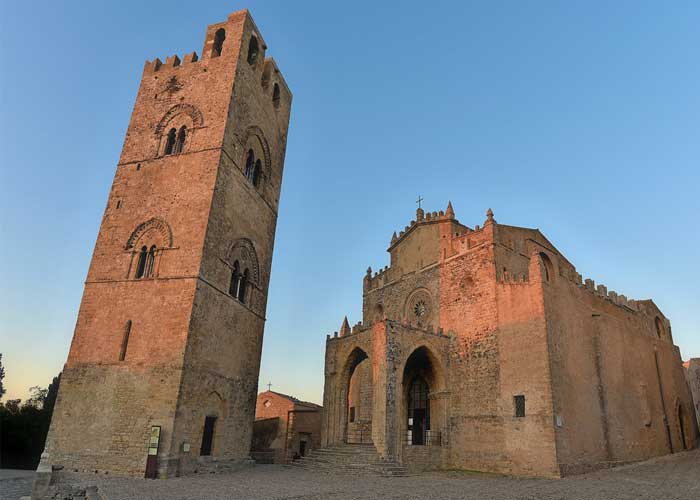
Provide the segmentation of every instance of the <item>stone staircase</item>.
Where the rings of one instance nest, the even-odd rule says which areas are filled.
[[[311,470],[329,473],[338,473],[355,474],[361,472],[388,477],[407,476],[408,472],[405,467],[395,462],[387,462],[379,456],[374,446],[370,444],[360,444],[356,445],[343,445],[312,450],[304,457],[292,462],[291,466]]]

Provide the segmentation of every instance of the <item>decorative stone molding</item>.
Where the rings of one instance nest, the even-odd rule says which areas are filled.
[[[246,238],[242,238],[233,243],[227,253],[225,260],[229,266],[233,266],[233,263],[238,259],[241,270],[246,268],[250,269],[252,274],[251,277],[253,282],[256,286],[260,285],[259,265],[257,255],[252,241]]]
[[[124,249],[129,250],[135,247],[134,246],[144,234],[151,230],[155,230],[161,237],[161,247],[173,247],[173,237],[171,228],[167,222],[158,218],[152,218],[147,221],[142,223],[133,231],[126,244]]]
[[[155,136],[161,136],[167,125],[174,117],[180,114],[187,114],[192,119],[193,127],[200,127],[204,125],[203,116],[197,107],[190,104],[180,103],[169,109],[161,119],[156,127],[155,132]]]
[[[259,141],[263,150],[264,158],[264,166],[265,176],[268,180],[271,175],[271,154],[269,145],[261,128],[257,126],[249,126],[246,130],[243,140],[243,149],[245,155],[246,146],[252,137],[256,137]],[[245,163],[245,158],[242,162]]]

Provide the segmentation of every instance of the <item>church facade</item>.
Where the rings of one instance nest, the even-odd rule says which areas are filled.
[[[206,469],[220,462],[241,463],[248,460],[252,435],[267,299],[292,96],[274,60],[266,55],[266,45],[250,14],[244,9],[207,28],[201,58],[195,52],[146,63],[94,250],[42,462],[69,470],[166,477]]]
[[[413,469],[452,468],[555,477],[688,449],[698,445],[698,431],[678,349],[673,343],[670,323],[652,300],[630,300],[578,274],[575,267],[539,230],[498,224],[490,209],[482,226],[468,227],[457,221],[451,203],[445,211],[426,213],[419,207],[415,219],[389,243],[390,265],[363,278],[363,320],[351,328],[346,318],[339,332],[327,337],[322,427],[322,447],[358,444],[373,445],[383,460]]]

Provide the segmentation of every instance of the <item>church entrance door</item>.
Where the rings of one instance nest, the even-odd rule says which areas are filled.
[[[207,456],[212,454],[212,448],[214,435],[214,431],[215,425],[217,418],[216,416],[206,416],[205,421],[203,433],[202,442],[200,453],[201,456]]]
[[[416,376],[411,383],[408,394],[408,405],[407,409],[408,423],[411,438],[410,441],[412,445],[422,445],[426,444],[426,432],[429,428],[429,397],[428,399],[429,387],[425,380],[420,376]]]
[[[412,439],[412,445],[425,445],[425,409],[415,409],[413,412]]]

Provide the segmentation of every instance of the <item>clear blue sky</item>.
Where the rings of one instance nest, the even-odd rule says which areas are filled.
[[[46,386],[65,362],[91,254],[145,60],[202,49],[205,28],[248,6],[292,89],[294,97],[262,360],[261,385],[271,380],[273,389],[316,401],[321,400],[325,334],[338,329],[345,313],[353,324],[361,317],[362,278],[368,265],[378,268],[388,263],[386,251],[392,232],[403,227],[414,215],[416,196],[424,196],[426,210],[443,210],[450,198],[460,221],[470,226],[483,223],[486,208],[492,207],[499,223],[539,228],[584,274],[631,298],[653,298],[672,321],[674,336],[684,358],[700,355],[700,229],[700,2],[393,2],[299,2],[279,1],[179,2],[172,1],[4,2],[1,7],[0,173],[0,348],[7,371],[8,397],[25,397],[30,385]]]

